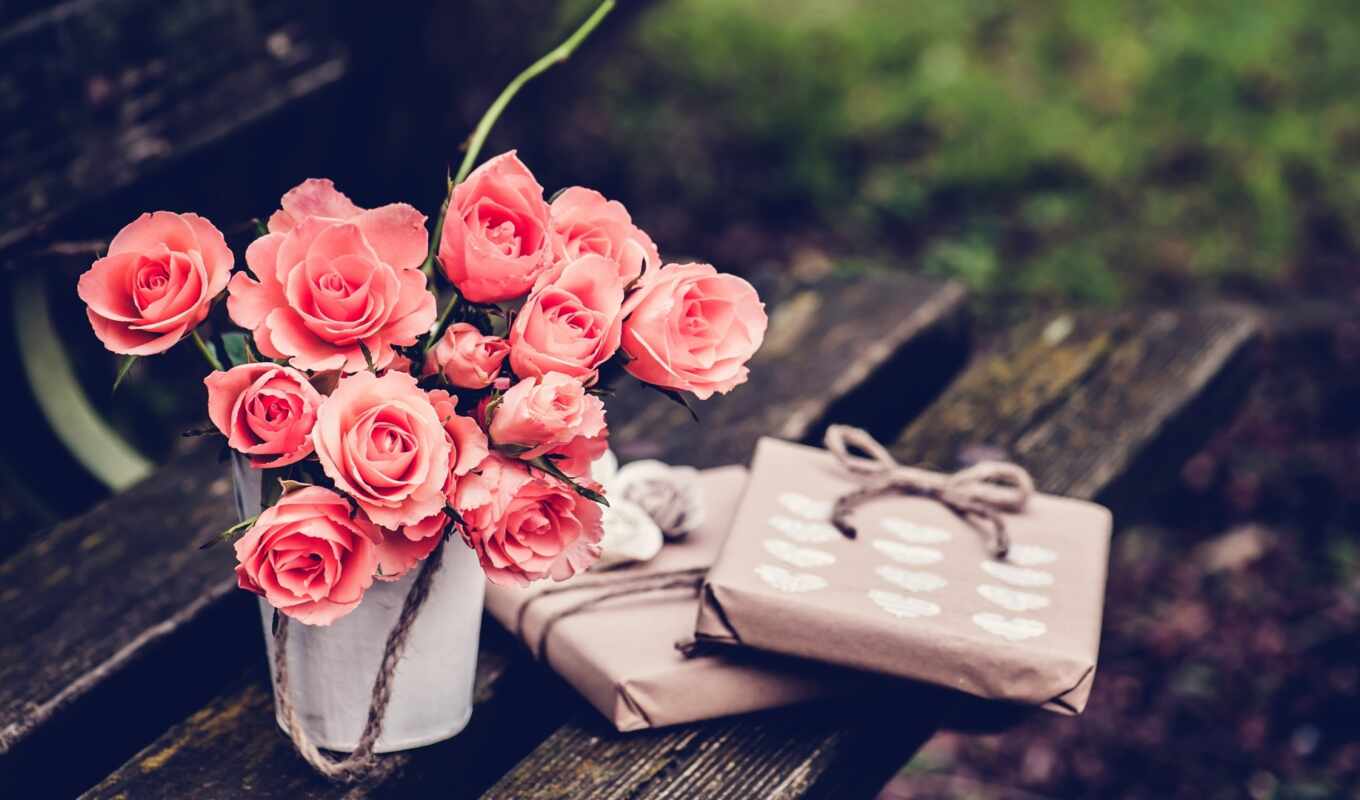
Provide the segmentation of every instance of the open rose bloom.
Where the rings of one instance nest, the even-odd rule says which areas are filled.
[[[416,571],[439,547],[466,548],[492,582],[564,581],[590,568],[601,557],[603,487],[591,481],[591,463],[608,449],[608,423],[600,376],[617,375],[702,399],[741,385],[766,331],[765,309],[750,283],[705,264],[666,264],[657,246],[623,205],[588,188],[570,187],[549,200],[528,167],[511,151],[488,160],[451,188],[445,213],[434,221],[404,202],[361,207],[327,179],[308,179],[284,194],[261,235],[244,244],[242,269],[219,229],[198,214],[154,212],[129,223],[78,282],[95,333],[109,350],[130,357],[153,356],[192,336],[214,365],[205,382],[210,431],[263,477],[263,508],[232,531],[239,583],[297,622],[322,627],[355,612],[366,594]]]

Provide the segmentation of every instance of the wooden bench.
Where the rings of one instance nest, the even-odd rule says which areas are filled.
[[[702,427],[662,400],[624,394],[616,405],[614,435],[619,451],[707,465],[742,460],[762,432],[813,441],[832,419],[869,426],[904,459],[949,468],[978,448],[998,448],[1030,467],[1043,488],[1111,501],[1122,518],[1153,492],[1240,392],[1256,327],[1251,313],[1231,308],[1116,316],[1060,314],[1021,325],[993,342],[917,417],[965,357],[963,295],[955,286],[887,275],[779,291],[769,339],[746,390],[705,406]],[[50,775],[53,763],[63,762],[74,790],[105,778],[89,796],[332,796],[341,793],[314,776],[275,727],[254,599],[232,589],[226,553],[200,552],[191,546],[228,519],[224,472],[208,454],[193,449],[168,471],[59,529],[0,566],[0,613],[20,623],[3,644],[4,664],[40,665],[10,669],[0,685],[0,727],[10,740],[6,780],[23,782]],[[474,723],[454,741],[386,760],[388,776],[377,791],[506,797],[855,796],[872,794],[944,720],[977,706],[948,693],[916,687],[849,706],[821,704],[624,736],[616,733],[491,621],[483,635]],[[893,738],[875,734],[884,713],[909,707],[914,724]],[[112,719],[123,729],[115,742],[103,732]],[[87,759],[70,766],[73,742]]]
[[[254,599],[234,589],[226,550],[200,552],[192,546],[222,527],[229,515],[225,502],[228,486],[212,454],[195,448],[169,469],[102,508],[61,526],[0,567],[21,582],[0,600],[0,613],[12,613],[21,623],[5,644],[3,664],[17,663],[0,695],[0,730],[14,730],[12,747],[32,774],[43,771],[74,736],[92,750],[107,746],[98,732],[100,721],[127,716],[140,721],[158,718],[162,730],[204,702],[246,663],[261,663],[261,634],[248,609]],[[918,408],[961,364],[965,351],[960,288],[897,275],[854,281],[833,281],[810,289],[772,290],[784,299],[773,311],[769,346],[757,362],[749,389],[703,406],[705,424],[695,427],[682,410],[652,393],[628,392],[614,405],[615,435],[622,451],[647,452],[682,461],[729,464],[771,426],[785,434],[804,439],[816,435],[834,410],[862,408],[872,413],[855,419],[889,437],[904,420],[884,428],[875,399],[897,374],[913,369],[919,376]],[[153,771],[135,771],[149,780],[216,780],[229,774],[253,782],[253,774],[270,776],[269,786],[289,774],[305,782],[313,780],[263,713],[252,713],[268,705],[267,674],[255,672],[252,685],[228,693],[210,706],[221,713],[196,713],[183,727],[201,729],[184,738],[195,745],[182,751],[183,758],[155,757]],[[515,692],[503,692],[510,672],[528,673],[530,684],[541,684],[541,670],[526,662],[511,670],[511,655],[519,651],[497,637],[490,637],[482,649],[480,695],[487,709],[501,702],[524,703],[523,680]],[[235,737],[261,742],[270,757],[242,773],[243,764],[227,755],[256,753]],[[16,658],[25,652],[43,671],[25,679]],[[104,599],[98,604],[83,604],[65,588],[80,585],[83,594]],[[514,757],[527,753],[539,740],[525,741],[518,753],[502,744],[497,751]],[[414,760],[432,768],[449,765],[440,755]],[[545,737],[557,721],[536,713]],[[456,741],[458,747],[476,739],[477,724]],[[512,740],[518,731],[496,731],[493,741]],[[211,759],[193,748],[215,741]],[[121,682],[136,690],[105,691],[104,686]],[[239,719],[240,725],[221,725],[220,714]],[[172,730],[161,742],[174,741],[184,730]],[[146,696],[159,690],[165,694],[151,705]],[[494,720],[494,713],[479,710],[478,720]],[[44,737],[50,724],[65,735]],[[33,592],[46,593],[46,600],[34,603]],[[128,741],[125,759],[140,742]],[[225,741],[202,735],[214,729]],[[200,771],[222,769],[217,779]],[[501,774],[486,774],[487,786]]]
[[[365,794],[514,797],[849,797],[870,795],[943,723],[963,717],[1011,712],[919,686],[849,704],[820,704],[620,736],[493,622],[484,624],[473,724],[450,742],[388,759],[379,784],[347,793],[316,778],[275,726],[254,598],[235,589],[228,550],[199,551],[195,545],[232,522],[229,481],[212,447],[193,442],[149,480],[32,540],[0,564],[0,796],[186,797],[324,797]],[[744,461],[759,434],[816,442],[829,421],[857,423],[891,442],[900,459],[949,468],[979,452],[1002,451],[1029,467],[1044,489],[1106,500],[1122,520],[1140,511],[1232,405],[1246,379],[1256,324],[1250,312],[1232,308],[1119,315],[1048,315],[1008,330],[970,360],[963,292],[956,286],[895,274],[831,280],[807,286],[761,286],[775,301],[769,338],[743,390],[701,406],[703,426],[655,394],[626,390],[611,406],[614,446],[626,458],[649,456],[705,466]],[[24,112],[4,134],[7,160],[0,170],[0,250],[23,256],[58,224],[67,226],[116,190],[139,187],[166,164],[237,138],[253,121],[339,83],[352,69],[350,49],[320,10],[294,3],[149,3],[144,0],[68,0],[44,10],[21,9],[0,19],[0,52],[15,65],[0,81],[0,109]],[[50,254],[50,266],[74,276],[86,259]],[[885,737],[875,726],[905,712],[912,725]],[[105,208],[92,224],[102,234],[124,211]]]

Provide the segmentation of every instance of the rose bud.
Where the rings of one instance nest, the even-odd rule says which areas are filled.
[[[208,394],[209,416],[214,425],[225,435],[231,448],[250,457],[253,465],[258,468],[279,467],[297,462],[313,452],[310,435],[323,399],[304,374],[291,368],[268,363],[241,364],[226,371],[215,371],[204,379]]]
[[[746,380],[749,371],[746,365],[763,341],[768,321],[763,306],[754,288],[742,278],[717,272],[710,264],[669,264],[644,279],[625,304],[621,348],[629,358],[624,368],[631,374],[647,383],[678,391],[690,391],[702,400],[716,393],[725,393]]]
[[[140,216],[114,236],[104,257],[97,259],[79,279],[76,293],[87,306],[87,316],[98,339],[113,353],[147,357],[166,351],[191,332],[208,314],[213,300],[228,284],[235,260],[220,231],[208,220],[195,214],[160,211]]]
[[[458,322],[449,326],[433,348],[425,363],[424,375],[441,374],[453,386],[470,389],[481,389],[491,384],[496,378],[509,351],[509,344],[504,338],[483,335],[475,326],[465,322]]]
[[[514,152],[510,151],[490,159],[454,188],[442,231],[438,259],[445,274],[467,300],[479,303],[499,302],[524,296],[550,261],[549,208],[543,197],[543,189]]]

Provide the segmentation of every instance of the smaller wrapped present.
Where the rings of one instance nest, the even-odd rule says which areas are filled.
[[[730,534],[703,587],[696,634],[699,641],[737,645],[932,683],[979,696],[1041,706],[1061,713],[1078,714],[1085,706],[1095,674],[1112,519],[1108,510],[1093,503],[1034,493],[1027,475],[1013,464],[981,464],[951,476],[902,466],[864,432],[833,425],[826,451],[766,437],[758,443],[749,481]],[[851,453],[852,445],[872,456],[864,459]]]
[[[682,653],[676,644],[692,641],[701,579],[721,546],[746,481],[746,469],[736,466],[700,471],[696,480],[703,499],[703,521],[680,540],[666,544],[651,560],[579,576],[566,584],[535,583],[525,588],[488,584],[486,609],[572,685],[621,731],[653,728],[786,705],[824,695],[845,684],[844,671],[767,653],[722,649],[716,653]]]

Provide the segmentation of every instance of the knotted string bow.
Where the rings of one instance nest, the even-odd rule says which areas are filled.
[[[1002,513],[1022,511],[1035,490],[1031,477],[1022,467],[1008,462],[984,461],[948,475],[902,465],[865,430],[845,425],[831,425],[825,433],[824,445],[848,472],[865,480],[862,486],[838,498],[833,505],[831,521],[848,539],[856,537],[856,530],[849,520],[851,512],[866,501],[883,495],[900,493],[926,497],[940,502],[961,518],[990,535],[990,549],[997,558],[1005,558],[1010,548],[1010,540]],[[851,453],[852,448],[866,454],[867,458]]]

